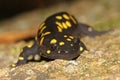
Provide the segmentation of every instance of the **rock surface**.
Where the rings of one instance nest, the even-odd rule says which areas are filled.
[[[22,15],[16,17],[9,21],[10,20],[3,22],[0,26],[7,26],[11,24],[10,26],[16,27],[12,29],[20,29],[16,28],[19,27],[22,25],[28,27],[26,26],[31,26],[40,23],[46,15],[49,15],[50,13],[54,13],[54,11],[61,11],[66,10],[74,14],[78,20],[79,21],[92,25],[99,30],[102,26],[102,30],[105,29],[113,28],[113,30],[106,34],[99,36],[94,37],[96,38],[91,38],[87,36],[81,39],[86,45],[89,50],[84,52],[75,60],[69,60],[71,61],[64,60],[60,60],[58,59],[53,61],[47,62],[44,61],[40,62],[29,62],[28,64],[14,68],[10,68],[9,66],[14,62],[16,62],[18,55],[17,53],[19,53],[21,48],[26,45],[31,44],[32,40],[31,42],[26,42],[22,41],[17,43],[11,44],[1,44],[0,47],[0,80],[120,80],[120,11],[119,9],[120,5],[118,5],[120,2],[119,0],[110,0],[112,1],[106,0],[93,0],[94,2],[86,0],[80,1],[82,0],[78,1],[69,4],[67,3],[60,4],[56,7],[57,6],[54,6],[45,10],[36,10],[32,12],[22,14]],[[41,20],[40,15],[43,16]],[[19,21],[23,21],[19,23],[18,24]],[[21,24],[22,22],[26,24]],[[49,13],[46,12],[49,10]],[[6,27],[2,28],[3,29]]]

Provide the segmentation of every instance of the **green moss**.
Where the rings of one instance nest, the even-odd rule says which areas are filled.
[[[112,29],[118,26],[119,24],[120,26],[120,18],[117,18],[115,19],[103,20],[99,22],[94,25],[95,29],[100,30],[105,30]]]

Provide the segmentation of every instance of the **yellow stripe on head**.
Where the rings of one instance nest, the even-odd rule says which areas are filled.
[[[57,19],[61,20],[62,18],[62,16],[56,16],[56,20]]]
[[[51,34],[51,32],[44,32],[46,33],[42,33],[41,37],[43,37],[49,34]]]
[[[44,23],[42,23],[39,28],[40,29],[46,24]]]
[[[71,20],[76,24],[77,23],[73,16],[70,16]]]
[[[41,34],[43,31],[46,27],[47,26],[43,26],[40,31]]]
[[[59,22],[54,22],[61,28],[63,28],[62,24]]]
[[[62,29],[58,26],[57,25],[58,31],[58,32],[62,32]]]
[[[41,46],[44,40],[44,37],[43,36],[40,40],[40,44]]]
[[[67,14],[63,14],[63,17],[66,19],[70,19],[68,15]]]
[[[65,30],[66,29],[68,28],[66,24],[63,22],[62,23],[62,24]]]
[[[65,22],[68,27],[71,27],[71,23],[68,21]]]
[[[44,35],[45,36],[51,33],[52,32],[45,32]]]

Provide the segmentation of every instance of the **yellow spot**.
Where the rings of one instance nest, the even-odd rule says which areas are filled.
[[[57,52],[60,53],[60,51]]]
[[[68,35],[64,35],[65,39],[67,36]]]
[[[54,44],[58,42],[57,41],[56,39],[52,39],[50,42],[50,44]]]
[[[59,42],[60,47],[61,46],[65,44],[64,42]]]
[[[56,23],[59,27],[63,28],[62,24],[60,22],[56,22]]]
[[[37,53],[34,57],[34,60],[37,60],[35,61],[40,60],[40,57]]]
[[[46,32],[42,35],[45,36],[49,34],[51,34],[51,32]]]
[[[40,40],[40,44],[41,46],[44,40],[44,37],[43,36]]]
[[[69,38],[74,39],[74,36],[69,36]]]
[[[71,27],[71,23],[68,21],[66,21],[66,25],[69,27]]]
[[[65,39],[68,41],[71,41],[71,39],[69,38]]]
[[[15,64],[10,65],[13,67],[14,67],[17,65]]]
[[[27,59],[30,60],[34,59],[33,58],[33,55],[29,55]]]
[[[70,16],[70,17],[75,24],[77,23],[74,17],[73,19],[73,16]]]
[[[40,29],[43,27],[45,23],[42,23],[39,28]]]
[[[83,51],[83,47],[80,46],[79,50],[82,51]]]
[[[47,50],[47,54],[50,54],[51,52],[51,50]]]
[[[68,15],[64,14],[63,13],[63,17],[66,19],[70,19]]]
[[[46,27],[47,26],[45,26],[41,28],[40,33],[44,32],[43,31]]]
[[[17,58],[20,60],[24,60],[24,58],[22,57]]]
[[[62,23],[62,24],[65,30],[66,29],[68,28],[66,24],[63,22]]]
[[[73,46],[73,44],[70,44],[70,46]]]
[[[92,30],[92,28],[89,27],[88,30],[90,33]]]
[[[43,37],[49,34],[51,34],[51,32],[44,32],[46,33],[42,33],[41,37]]]
[[[62,18],[62,16],[56,16],[56,20],[57,19],[61,20]]]
[[[58,31],[58,32],[62,32],[62,29],[58,26],[57,25]]]

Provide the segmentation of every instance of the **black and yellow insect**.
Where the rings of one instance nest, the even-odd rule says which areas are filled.
[[[87,50],[86,47],[83,42],[81,42],[79,37],[83,34],[88,34],[86,35],[92,36],[99,35],[105,33],[105,31],[100,32],[96,31],[87,25],[86,24],[78,23],[74,16],[65,12],[59,12],[47,18],[39,27],[37,35],[35,38],[34,44],[30,47],[27,47],[29,46],[23,48],[22,52],[21,52],[17,63],[12,65],[12,67],[18,66],[24,64],[25,64],[31,60],[40,60],[41,58],[42,57],[50,59],[64,59],[69,60],[74,59],[80,55],[84,50]]]

